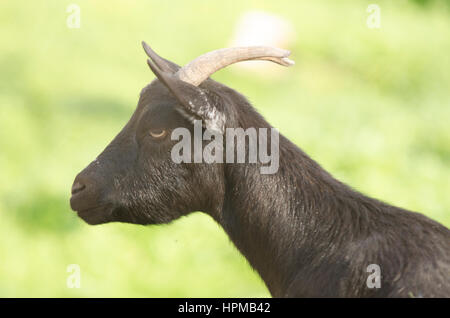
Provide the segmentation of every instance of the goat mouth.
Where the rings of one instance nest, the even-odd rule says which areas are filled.
[[[111,217],[113,210],[113,208],[111,204],[101,204],[103,205],[99,205],[85,209],[75,211],[79,217],[87,223],[91,225],[106,223],[111,221]]]

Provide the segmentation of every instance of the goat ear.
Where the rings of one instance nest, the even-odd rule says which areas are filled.
[[[170,73],[176,73],[180,68],[180,66],[170,61],[165,59],[160,56],[154,51],[151,48],[145,41],[142,41],[142,45],[146,54],[157,66],[157,67],[163,71]]]
[[[170,91],[177,99],[180,103],[181,107],[177,109],[180,113],[194,124],[194,120],[202,120],[203,126],[206,128],[223,134],[225,127],[225,114],[217,108],[219,102],[218,98],[210,93],[206,90],[180,80],[175,74],[165,72],[159,69],[148,58],[147,62],[151,70],[157,77]]]

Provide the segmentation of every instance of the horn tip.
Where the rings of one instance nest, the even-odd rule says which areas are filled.
[[[144,50],[149,57],[150,57],[150,53],[153,51],[148,44],[144,41],[141,42],[141,43]]]
[[[282,59],[285,64],[283,65],[287,66],[290,66],[295,65],[295,61],[292,60],[286,57]]]

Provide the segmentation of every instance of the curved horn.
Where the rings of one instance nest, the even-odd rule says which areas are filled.
[[[241,61],[254,60],[267,60],[285,66],[289,66],[294,64],[294,62],[286,57],[290,55],[290,51],[272,47],[264,46],[253,46],[249,47],[237,47],[220,49],[203,54],[180,69],[177,73],[178,78],[183,81],[191,84],[197,86],[199,85],[211,75],[217,71],[227,66]]]

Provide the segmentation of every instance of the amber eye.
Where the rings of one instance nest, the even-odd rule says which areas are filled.
[[[160,139],[161,138],[165,137],[167,133],[167,131],[162,129],[158,130],[150,130],[150,133],[151,137]]]

